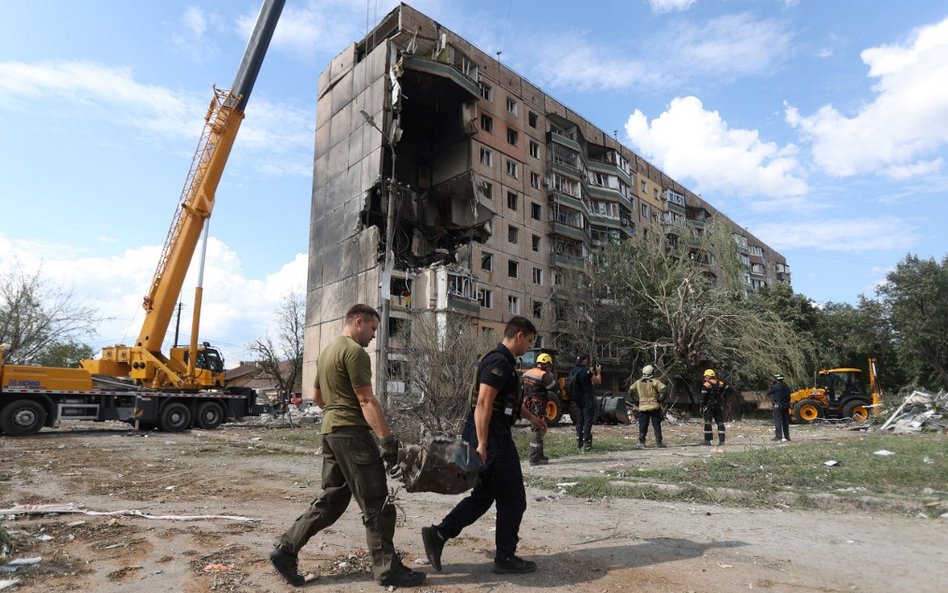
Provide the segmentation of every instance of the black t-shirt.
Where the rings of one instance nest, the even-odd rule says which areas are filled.
[[[574,386],[575,391],[572,397],[576,404],[587,404],[593,400],[594,394],[594,390],[592,380],[593,374],[590,369],[582,365],[577,364],[570,373],[575,375]]]
[[[519,386],[519,378],[516,371],[516,362],[510,350],[500,342],[496,348],[487,354],[481,361],[478,371],[478,382],[488,385],[497,389],[498,393],[494,401],[491,423],[502,422],[507,426],[512,425],[519,416],[521,402],[519,400],[520,391]]]

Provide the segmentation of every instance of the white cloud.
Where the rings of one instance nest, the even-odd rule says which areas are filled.
[[[754,228],[754,233],[772,247],[778,250],[805,249],[850,253],[861,252],[877,253],[885,250],[903,250],[909,248],[916,243],[916,234],[911,224],[901,219],[893,217],[878,217],[876,218],[852,218],[805,220],[787,220],[759,225]]]
[[[647,116],[637,109],[627,120],[625,130],[633,146],[672,177],[694,180],[697,192],[741,196],[764,196],[776,198],[789,198],[802,195],[807,191],[807,185],[801,173],[794,145],[779,146],[775,143],[762,140],[757,130],[730,128],[717,111],[706,110],[698,98],[691,96],[675,98],[664,113],[649,122]]]
[[[532,57],[539,55],[538,63],[527,66],[536,70],[540,86],[556,88],[574,88],[582,91],[632,88],[641,85],[651,88],[674,88],[696,81],[706,84],[719,84],[742,77],[770,74],[789,53],[792,37],[779,22],[768,20],[758,20],[746,13],[718,17],[702,23],[682,22],[673,23],[649,35],[632,49],[626,52],[619,48],[589,41],[585,36],[563,31],[529,44]]]
[[[177,30],[171,36],[172,43],[196,61],[201,61],[218,54],[219,50],[214,38],[208,33],[219,33],[224,30],[222,18],[215,13],[209,13],[198,7],[189,6],[179,18]]]
[[[683,11],[688,10],[691,6],[695,4],[697,0],[648,0],[651,10],[656,13],[665,13],[675,11]]]
[[[788,124],[799,130],[800,137],[811,144],[814,162],[829,174],[842,177],[879,172],[896,179],[929,174],[939,169],[944,163],[934,154],[948,143],[948,57],[948,18],[939,23],[918,29],[907,43],[896,45],[885,45],[864,50],[860,56],[869,69],[868,76],[878,80],[873,87],[875,99],[864,105],[852,116],[845,115],[831,105],[825,105],[810,115],[802,115],[796,107],[785,105],[785,118]]]
[[[111,318],[100,325],[94,344],[95,349],[120,342],[129,343],[136,338],[143,320],[142,299],[151,281],[161,246],[153,245],[130,249],[111,257],[86,256],[67,252],[65,258],[59,246],[54,244],[12,242],[0,233],[0,275],[18,265],[27,273],[39,269],[44,277],[71,291],[76,304],[88,306]],[[212,236],[208,241],[200,338],[221,347],[230,367],[247,354],[244,346],[265,334],[275,309],[290,291],[304,292],[307,272],[307,255],[298,254],[275,272],[262,278],[249,278],[244,274],[239,257],[231,248]],[[193,265],[187,276],[181,296],[186,312],[182,317],[181,340],[188,340],[191,316],[187,306],[192,303],[197,267]],[[163,348],[168,348],[174,338],[174,326],[172,322]]]

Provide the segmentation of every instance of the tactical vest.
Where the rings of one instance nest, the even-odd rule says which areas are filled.
[[[512,426],[520,417],[523,400],[523,386],[521,380],[513,380],[514,390],[504,389],[499,390],[493,402],[491,420],[503,421],[507,426]],[[469,407],[472,414],[475,409],[479,390],[481,369],[486,359],[492,355],[503,356],[501,352],[493,349],[481,359],[475,368],[469,399]],[[514,374],[518,372],[513,369]]]

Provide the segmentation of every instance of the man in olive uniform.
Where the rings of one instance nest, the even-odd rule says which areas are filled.
[[[298,574],[298,552],[316,533],[334,524],[346,509],[354,495],[362,513],[368,547],[373,559],[374,576],[382,586],[408,587],[420,585],[425,579],[426,574],[410,570],[402,564],[393,544],[396,515],[395,506],[387,499],[386,468],[397,464],[398,443],[385,420],[380,406],[372,391],[371,363],[365,348],[374,339],[379,322],[379,314],[368,305],[357,304],[347,311],[342,335],[325,348],[318,357],[314,401],[324,412],[321,428],[323,457],[322,472],[322,492],[275,543],[269,559],[286,581],[295,586],[304,584],[304,578]],[[372,436],[373,430],[380,440],[378,446]]]
[[[549,397],[556,397],[559,392],[559,387],[555,377],[550,371],[553,361],[550,354],[543,352],[536,357],[536,367],[532,368],[525,372],[523,376],[524,398],[525,405],[533,415],[544,420],[544,426],[531,428],[532,434],[529,452],[529,465],[547,465],[549,460],[544,454],[543,438],[546,432],[545,418],[546,414],[546,405]]]
[[[464,528],[472,524],[496,502],[495,549],[493,572],[500,574],[530,573],[537,569],[536,563],[519,557],[515,554],[519,538],[519,529],[527,504],[520,459],[511,433],[511,427],[522,414],[534,427],[542,426],[544,422],[524,407],[522,398],[521,379],[516,369],[515,357],[523,355],[532,345],[536,335],[536,329],[532,322],[521,316],[514,316],[506,325],[501,343],[480,360],[477,371],[476,401],[466,419],[462,437],[473,446],[484,464],[477,485],[439,524],[423,528],[421,534],[427,558],[435,570],[440,571],[442,551],[447,540],[458,536]]]
[[[629,391],[632,402],[638,406],[639,416],[639,442],[641,446],[645,445],[649,424],[650,422],[653,428],[657,447],[664,448],[661,422],[663,414],[662,405],[666,395],[666,385],[653,377],[654,369],[653,365],[646,365],[642,370],[642,377],[631,385]]]
[[[704,419],[704,438],[703,445],[710,446],[712,442],[712,419],[716,422],[720,446],[725,443],[725,429],[723,408],[727,385],[722,379],[717,379],[714,369],[708,369],[704,371],[701,391],[702,397],[701,405]]]

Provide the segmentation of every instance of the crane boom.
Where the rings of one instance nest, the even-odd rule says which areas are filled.
[[[116,346],[103,349],[101,359],[82,362],[83,367],[95,374],[132,377],[136,382],[156,388],[167,387],[186,389],[223,385],[223,369],[194,369],[195,349],[175,349],[170,357],[165,357],[160,351],[188,270],[206,222],[213,212],[216,191],[244,115],[245,108],[283,7],[285,0],[264,0],[232,87],[229,91],[215,89],[205,119],[205,125],[197,146],[154,276],[143,302],[145,318],[135,347]],[[192,344],[196,343],[198,329],[196,321],[192,330]],[[195,310],[195,320],[199,319],[199,312]]]

